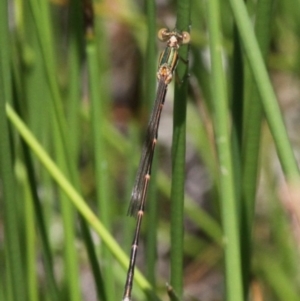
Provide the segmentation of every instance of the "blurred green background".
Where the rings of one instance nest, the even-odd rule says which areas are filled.
[[[183,54],[189,49],[188,76],[183,75],[187,65],[180,59],[177,73],[169,87],[162,116],[137,261],[138,271],[133,290],[133,300],[169,300],[165,283],[170,281],[181,300],[217,301],[221,300],[288,301],[299,300],[300,286],[299,253],[300,187],[298,166],[300,145],[300,11],[297,1],[256,0],[198,1],[134,1],[128,0],[90,1],[2,0],[0,6],[0,54],[0,150],[0,301],[72,300],[121,300],[136,219],[126,216],[148,120],[155,97],[157,63],[160,51],[166,46],[157,40],[156,33],[162,27],[173,28],[181,22],[177,20],[186,2],[188,14],[183,16],[192,26],[180,28],[191,32],[191,45],[183,47]],[[183,107],[174,108],[179,114],[186,109],[186,149],[179,155],[185,159],[184,172],[174,175],[176,149],[184,147],[181,142],[172,146],[174,86],[178,90],[186,84],[184,97],[176,90],[175,95]],[[181,258],[183,274],[173,276],[169,258],[176,248],[170,238],[171,228],[174,236],[184,229]],[[176,193],[176,186],[185,186],[183,222],[172,217],[171,209]],[[266,65],[269,77],[265,76]],[[171,265],[176,265],[176,256]]]

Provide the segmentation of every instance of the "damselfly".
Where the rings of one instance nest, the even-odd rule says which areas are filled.
[[[147,190],[150,179],[153,156],[157,140],[160,118],[166,95],[168,84],[172,81],[173,75],[179,59],[178,50],[181,44],[187,44],[190,40],[190,36],[188,32],[180,32],[176,30],[170,31],[164,28],[158,32],[158,38],[162,41],[167,42],[167,46],[160,56],[157,74],[158,83],[156,97],[153,110],[151,114],[147,129],[146,138],[143,146],[141,158],[131,197],[131,202],[128,211],[128,215],[135,215],[137,218],[136,228],[132,245],[129,265],[125,287],[123,298],[123,301],[127,301],[131,300],[131,294],[133,283],[134,272],[138,246],[141,224],[144,212]]]

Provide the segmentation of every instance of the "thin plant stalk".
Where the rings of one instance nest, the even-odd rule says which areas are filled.
[[[10,105],[6,103],[6,113],[9,119],[19,133],[32,150],[37,157],[48,171],[56,182],[69,198],[77,209],[87,221],[94,229],[98,233],[113,255],[122,266],[126,270],[129,258],[120,247],[101,222],[86,204],[84,200],[77,192],[60,170],[54,163],[32,134],[24,123],[14,111]],[[142,276],[138,269],[135,270],[135,277],[136,283],[145,291],[152,291],[152,288],[148,281]]]
[[[67,128],[62,106],[62,101],[56,75],[56,63],[53,46],[52,31],[51,23],[50,21],[49,4],[43,1],[31,0],[30,3],[37,31],[44,60],[46,73],[52,97],[52,101],[51,103],[55,113],[53,116],[53,131],[56,150],[57,161],[65,174],[70,175],[72,170],[68,149],[66,135]],[[64,195],[61,195],[62,199],[62,214],[64,225],[64,232],[67,243],[65,245],[65,260],[67,273],[65,275],[68,286],[68,293],[70,294],[70,298],[75,301],[81,299],[81,296],[79,286],[79,273],[77,265],[76,254],[74,246],[75,242],[74,227],[74,216],[71,215],[74,213]]]
[[[81,98],[81,87],[78,83],[80,82],[81,76],[81,66],[83,55],[83,51],[84,47],[82,44],[83,30],[81,6],[81,0],[70,0],[70,30],[68,42],[68,66],[69,84],[68,82],[67,119],[68,127],[71,129],[78,129],[80,125],[79,111]],[[69,150],[71,154],[72,162],[76,162],[79,155],[79,145],[80,147],[79,135],[80,131],[76,130],[68,132],[69,139],[68,140]]]
[[[239,227],[237,215],[238,211],[235,191],[234,186],[234,181],[232,157],[231,152],[232,148],[230,134],[230,126],[228,110],[228,103],[226,87],[225,74],[222,62],[222,45],[221,35],[219,0],[212,0],[207,3],[208,11],[208,17],[209,41],[211,60],[211,84],[214,113],[214,119],[215,137],[219,167],[219,191],[221,203],[222,219],[224,235],[225,261],[226,300],[231,301],[239,301],[243,300],[242,272],[239,236]]]
[[[187,95],[187,83],[188,65],[180,61],[177,69],[177,73],[182,82],[181,84],[175,86],[173,121],[172,155],[172,174],[171,197],[172,202],[171,207],[171,244],[170,267],[170,282],[180,299],[183,294],[183,242],[184,234],[183,229],[184,195],[185,173],[186,132],[186,117]],[[184,30],[189,31],[190,21],[191,4],[189,0],[177,1],[177,19],[176,28],[179,30]],[[179,51],[179,55],[183,61],[187,61],[188,55],[188,46],[183,46]]]
[[[17,15],[17,33],[15,39],[18,39],[24,49],[28,47],[26,41],[29,41],[31,45],[35,50],[34,60],[27,60],[27,66],[31,67],[34,63],[36,67],[33,72],[26,73],[26,77],[22,74],[27,71],[20,67],[22,57],[17,53],[13,53],[15,54],[12,60],[14,73],[15,105],[21,116],[27,116],[32,130],[43,138],[43,142],[47,141],[47,135],[44,134],[48,128],[49,121],[48,115],[36,114],[36,112],[48,112],[48,101],[44,102],[46,100],[45,95],[49,95],[48,88],[43,76],[43,62],[39,45],[36,39],[35,29],[31,18],[28,5],[22,3],[18,3],[19,11]],[[59,300],[59,292],[54,275],[54,268],[51,250],[50,249],[49,237],[46,229],[47,220],[49,220],[52,211],[47,205],[51,197],[51,193],[46,193],[47,197],[43,199],[43,210],[42,207],[41,197],[37,191],[40,186],[37,180],[33,167],[34,163],[30,156],[27,145],[21,140],[21,147],[25,164],[27,171],[28,181],[30,188],[31,199],[33,202],[37,227],[41,241],[43,264],[45,271],[45,276],[48,290],[47,292],[50,296],[51,300]],[[49,187],[48,177],[43,173],[42,175],[44,187]],[[32,269],[30,265],[27,265],[28,269]],[[42,103],[41,99],[45,100]],[[38,85],[39,89],[36,88]],[[26,98],[27,102],[24,101]]]
[[[263,116],[263,110],[261,101],[256,86],[249,69],[246,70],[249,70],[245,88],[246,90],[246,104],[244,110],[245,123],[243,129],[245,139],[243,140],[242,161],[243,166],[242,189],[242,208],[241,217],[243,235],[242,253],[243,263],[245,294],[247,296],[250,265],[251,247],[252,233],[256,194],[258,179],[259,158],[262,120]],[[269,47],[270,37],[270,28],[272,16],[272,8],[273,0],[259,0],[257,3],[255,29],[256,37],[264,60],[266,60]]]
[[[254,202],[256,193],[259,157],[259,147],[261,135],[261,122],[263,115],[262,104],[259,98],[259,95],[253,79],[249,74],[250,79],[247,81],[246,94],[246,101],[245,112],[248,111],[245,115],[244,133],[243,158],[243,196],[246,200],[245,203],[247,207],[245,211],[249,215],[246,219],[248,225],[247,228],[250,231],[254,212]],[[273,0],[261,0],[257,3],[255,31],[260,50],[265,61],[267,55],[270,39],[270,26],[272,15],[271,9],[272,9]]]
[[[84,34],[83,18],[80,0],[72,0],[70,6],[71,10],[70,27],[71,30],[69,44],[69,65],[68,63],[70,77],[69,90],[68,110],[67,115],[69,128],[75,129],[79,128],[79,109],[81,97],[81,90],[78,84],[80,80],[80,73],[82,57],[83,57],[84,43],[82,43],[82,38]],[[97,294],[99,300],[106,300],[106,295],[104,287],[104,281],[100,269],[95,247],[88,224],[84,218],[80,215],[79,218],[81,231],[89,259]],[[79,131],[69,131],[69,136],[68,143],[71,154],[71,162],[75,162],[69,166],[71,167],[75,165],[78,159],[79,147]],[[80,188],[80,183],[78,173],[73,169],[71,175],[79,190]],[[83,11],[87,11],[84,8]]]
[[[33,165],[27,145],[22,140],[22,146],[24,157],[25,164],[26,164],[28,180],[30,187],[31,199],[32,199],[35,212],[36,221],[40,236],[42,249],[43,253],[43,260],[47,284],[47,286],[49,289],[48,293],[51,299],[58,301],[60,297],[58,287],[55,278],[54,274],[54,270],[53,259],[50,246],[48,232],[47,234],[44,212],[42,209],[41,202],[38,195],[37,188],[37,182],[34,171]]]
[[[240,0],[228,0],[232,9],[234,18],[236,22],[241,38],[246,56],[260,95],[266,118],[274,140],[280,161],[284,172],[288,180],[292,183],[299,180],[299,171],[291,145],[287,135],[281,112],[273,89],[260,51],[258,43],[255,37],[251,22],[249,17],[247,11],[244,1]]]
[[[62,101],[58,84],[57,79],[56,67],[56,63],[54,51],[53,46],[52,30],[50,24],[51,24],[49,14],[50,16],[48,5],[50,4],[44,1],[34,0],[30,0],[29,3],[32,12],[37,34],[41,49],[46,74],[50,91],[52,98],[52,104],[54,107],[56,121],[59,126],[59,132],[62,138],[61,138],[64,144],[64,151],[67,155],[66,139],[63,138],[66,137],[66,124],[63,112]]]
[[[20,173],[20,177],[22,182],[23,190],[23,194],[25,197],[25,204],[24,208],[25,216],[26,238],[26,244],[27,248],[26,257],[26,261],[27,271],[26,276],[28,291],[28,299],[31,301],[39,301],[38,294],[38,285],[36,269],[36,260],[37,254],[35,246],[36,239],[35,226],[35,221],[33,201],[31,194],[30,187],[28,180],[27,174],[23,168],[23,166],[19,166]]]
[[[66,281],[68,285],[68,293],[71,300],[77,301],[81,301],[81,296],[79,282],[79,276],[78,255],[75,246],[75,215],[74,217],[75,212],[73,207],[66,194],[65,195],[60,189],[58,192],[61,201],[60,205],[62,217],[63,224],[64,242],[64,257],[65,271],[64,276]],[[59,167],[63,172],[65,174],[69,174],[67,163],[65,159],[63,145],[60,138],[59,128],[55,122],[53,122],[52,130],[55,152],[55,156]]]
[[[7,291],[12,291],[11,300],[21,301],[27,294],[25,287],[21,258],[21,252],[19,238],[17,210],[15,188],[15,178],[13,172],[13,160],[9,134],[9,129],[7,119],[4,113],[5,107],[5,102],[12,103],[12,76],[10,66],[11,57],[10,56],[11,51],[10,46],[11,44],[9,36],[8,17],[8,1],[1,1],[0,8],[0,41],[1,45],[0,54],[0,126],[0,175],[3,198],[5,201],[3,205],[4,229],[6,262],[8,271],[10,271],[7,275],[9,278],[8,283],[9,283]]]
[[[105,118],[105,109],[107,101],[107,91],[104,76],[100,77],[99,74],[106,74],[107,64],[103,59],[98,59],[97,46],[92,28],[91,27],[86,35],[86,49],[88,65],[89,83],[89,90],[92,107],[91,108],[91,121],[95,154],[95,175],[97,186],[97,199],[99,215],[106,229],[110,229],[111,225],[110,203],[109,202],[110,197],[109,192],[107,151],[105,145],[103,133],[98,129],[103,127],[103,121]],[[111,272],[112,257],[106,246],[101,246],[100,254],[104,263],[102,267],[103,278],[105,279],[104,284],[106,295],[106,300],[115,300],[114,280],[114,276]],[[102,56],[106,51],[105,38],[103,32],[99,41],[101,45]]]

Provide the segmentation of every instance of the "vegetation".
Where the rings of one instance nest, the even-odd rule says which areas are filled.
[[[73,300],[121,300],[134,228],[135,220],[126,216],[147,122],[155,95],[157,63],[159,52],[165,45],[157,43],[156,32],[161,26],[191,31],[191,44],[181,48],[176,78],[169,87],[161,123],[143,226],[133,293],[133,300],[166,300],[168,296],[172,300],[252,300],[298,300],[300,291],[299,249],[300,195],[299,168],[296,160],[299,156],[299,127],[300,21],[299,10],[294,1],[254,0],[201,1],[191,0],[169,1],[157,4],[153,1],[95,1],[92,5],[88,0],[54,1],[37,0],[23,1],[0,1],[0,230],[0,301]]]

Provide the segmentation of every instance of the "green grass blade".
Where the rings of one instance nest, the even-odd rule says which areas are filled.
[[[62,217],[63,226],[64,244],[63,248],[64,254],[64,277],[67,284],[68,294],[71,300],[77,301],[81,301],[81,296],[79,284],[79,276],[78,255],[75,246],[76,246],[75,237],[75,212],[73,207],[66,194],[64,194],[62,190],[59,190],[58,193],[60,201],[61,199],[60,206]],[[56,160],[60,169],[64,174],[68,174],[69,172],[67,165],[66,158],[64,155],[64,147],[60,137],[59,129],[54,120],[52,125],[52,130],[55,154]]]
[[[106,74],[107,68],[107,63],[102,59],[98,59],[97,46],[95,38],[93,35],[86,37],[86,49],[88,65],[89,83],[89,89],[91,104],[91,122],[95,154],[95,175],[97,190],[97,202],[99,215],[106,229],[111,229],[111,210],[109,201],[110,197],[109,192],[107,151],[105,145],[103,134],[99,129],[103,127],[103,122],[105,118],[106,106],[108,102],[108,97],[104,74]],[[115,300],[114,280],[114,276],[111,272],[111,265],[112,259],[109,251],[104,245],[100,251],[101,257],[104,263],[102,267],[103,278],[105,279],[104,286],[106,294],[106,300]],[[102,32],[99,42],[101,44],[100,48],[102,52],[102,58],[107,57],[104,55],[106,52],[105,37]],[[100,19],[98,25],[101,29]]]
[[[27,172],[33,203],[37,225],[40,235],[42,249],[43,255],[43,260],[45,272],[47,283],[47,288],[50,288],[48,293],[51,299],[58,301],[60,297],[58,287],[55,279],[54,272],[53,257],[51,251],[50,245],[49,238],[46,228],[46,223],[44,213],[42,209],[41,201],[39,198],[37,189],[38,187],[36,178],[34,172],[33,164],[30,155],[29,150],[27,145],[22,141],[22,145]]]
[[[230,135],[230,122],[228,112],[228,105],[225,76],[222,61],[222,45],[220,25],[220,9],[218,0],[212,0],[208,2],[208,26],[210,39],[209,40],[211,59],[211,88],[215,114],[214,118],[215,136],[219,167],[220,199],[221,199],[222,217],[225,245],[225,268],[226,290],[226,300],[231,301],[243,301],[242,273],[240,247],[239,238],[239,228],[237,214],[237,204],[234,186],[234,180],[231,149],[232,150]]]
[[[245,140],[244,139],[243,154],[243,196],[246,200],[245,203],[247,207],[245,211],[248,215],[246,219],[248,224],[247,228],[250,232],[253,215],[255,194],[256,194],[256,189],[258,166],[259,147],[261,134],[261,124],[263,115],[261,102],[259,98],[258,92],[254,84],[254,79],[250,78],[247,82],[246,91],[246,101],[245,112],[248,112],[245,115],[244,134]],[[271,10],[272,6],[273,0],[258,0],[256,17],[255,30],[258,42],[263,58],[266,59],[270,38],[270,26],[272,14]]]
[[[70,129],[68,139],[69,151],[71,152],[72,162],[77,162],[81,148],[79,135],[80,121],[79,114],[80,110],[81,94],[81,89],[77,82],[80,82],[81,60],[83,56],[84,44],[82,41],[84,35],[81,5],[80,1],[76,0],[71,1],[70,24],[70,29],[71,31],[69,43],[69,65],[68,63],[70,77],[69,88],[69,94],[67,116],[68,125]],[[106,300],[104,280],[101,273],[95,247],[88,224],[84,218],[81,215],[79,216],[81,232],[86,248],[89,259],[91,269],[93,274],[97,295],[99,300]],[[77,171],[73,170],[71,174],[75,181],[77,187],[80,187],[80,183]]]
[[[269,78],[267,72],[258,44],[256,40],[249,16],[248,15],[244,1],[240,0],[229,0],[233,13],[243,44],[245,52],[247,58],[260,95],[266,117],[272,134],[274,139],[280,161],[285,174],[290,181],[299,180],[299,171],[286,131],[280,110],[277,102],[276,97]]]
[[[172,154],[172,175],[171,198],[172,202],[171,209],[171,233],[170,278],[171,285],[177,293],[180,298],[183,293],[183,225],[185,170],[186,135],[186,121],[187,99],[187,91],[188,85],[187,81],[188,65],[181,62],[178,67],[177,71],[179,78],[184,80],[181,84],[175,88],[173,123]],[[185,0],[181,1],[177,1],[177,19],[176,28],[179,30],[189,31],[191,5],[190,1]],[[185,60],[187,60],[188,54],[188,46],[182,46],[179,52],[180,57]]]
[[[38,292],[38,282],[36,270],[36,259],[37,255],[35,243],[36,239],[35,228],[35,220],[34,211],[33,200],[31,196],[30,186],[28,180],[28,178],[23,166],[19,163],[16,168],[18,175],[19,180],[20,178],[21,186],[23,191],[24,199],[24,216],[26,243],[26,278],[26,285],[28,288],[28,299],[31,301],[39,301]]]
[[[80,127],[80,103],[82,99],[81,94],[81,87],[80,83],[81,75],[81,66],[84,46],[82,44],[83,30],[81,4],[81,0],[70,0],[70,30],[68,44],[68,73],[69,77],[68,88],[68,97],[66,105],[67,109],[66,113],[68,128],[73,130],[68,131],[68,140],[69,150],[71,153],[72,162],[77,162],[80,150],[80,131],[78,130]]]
[[[249,289],[248,288],[251,252],[252,231],[256,196],[258,179],[259,161],[260,142],[261,136],[261,129],[263,114],[262,104],[257,91],[254,80],[251,75],[249,70],[247,80],[245,84],[245,100],[246,104],[244,110],[244,126],[243,130],[244,134],[243,149],[243,157],[242,200],[242,219],[243,241],[242,248],[244,272],[244,278],[245,290]],[[273,0],[260,0],[257,4],[256,14],[255,31],[258,43],[264,60],[266,60],[269,47],[270,37],[270,28],[272,16],[272,8]]]
[[[84,200],[77,192],[50,158],[22,121],[14,111],[10,105],[6,104],[6,114],[16,129],[51,175],[60,187],[73,203],[73,204],[88,222],[95,230],[98,233],[113,255],[122,266],[126,270],[129,259],[114,239],[95,215],[86,204]],[[135,272],[135,278],[136,282],[145,292],[152,291],[151,286],[137,269]]]
[[[0,175],[2,191],[2,195],[4,202],[2,205],[4,222],[5,252],[9,280],[8,292],[10,289],[12,293],[12,299],[17,301],[26,298],[27,294],[25,287],[23,270],[22,267],[20,243],[19,239],[18,226],[17,208],[15,188],[15,178],[13,172],[13,159],[12,155],[14,151],[10,140],[8,123],[5,114],[5,102],[12,103],[12,78],[10,65],[11,59],[10,55],[11,51],[10,47],[11,43],[9,36],[8,17],[8,1],[1,1],[0,8],[0,42],[1,46],[0,53],[0,127]]]

